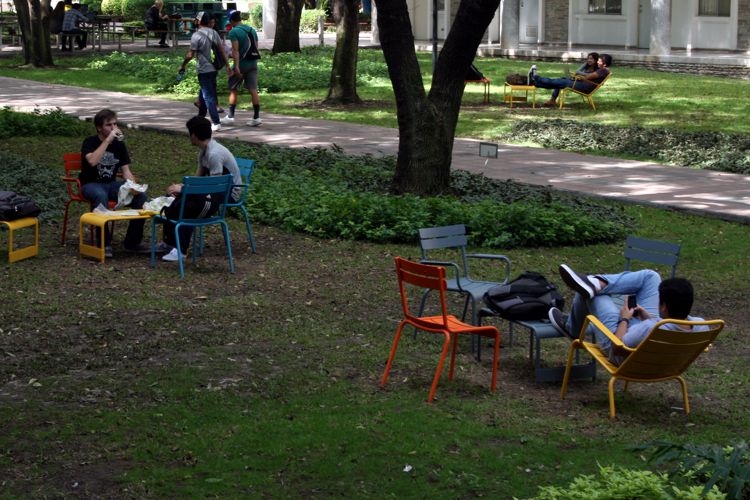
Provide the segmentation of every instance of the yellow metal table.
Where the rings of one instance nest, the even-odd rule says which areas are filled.
[[[528,102],[529,92],[532,92],[532,107],[535,108],[536,100],[536,87],[532,85],[514,85],[506,82],[504,85],[504,93],[503,98],[504,102],[508,102],[511,109],[513,106],[513,102]],[[514,92],[524,92],[524,95],[520,95],[514,96]]]
[[[4,226],[9,230],[8,253],[8,261],[11,263],[37,255],[39,246],[39,240],[38,219],[35,217],[27,217],[10,221],[0,221],[0,227]],[[14,239],[16,230],[30,227],[34,227],[34,244],[25,246],[21,248],[15,249]]]
[[[105,239],[103,235],[105,225],[110,222],[139,219],[150,219],[154,214],[150,212],[143,211],[136,215],[117,215],[101,214],[90,212],[83,214],[80,219],[79,236],[79,255],[84,256],[93,257],[103,263],[105,260]],[[84,240],[84,228],[86,225],[98,227],[100,231],[100,245],[97,246]],[[132,212],[130,209],[125,212]]]

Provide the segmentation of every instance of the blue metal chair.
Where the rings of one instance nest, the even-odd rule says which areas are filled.
[[[239,200],[234,203],[230,202],[226,204],[226,208],[238,208],[242,211],[244,218],[247,232],[252,253],[256,253],[256,247],[253,233],[246,207],[246,202],[250,186],[251,178],[255,164],[254,160],[243,158],[235,158],[240,171],[241,176],[244,182],[243,184],[235,185],[232,187],[242,187],[242,193]],[[203,233],[201,228],[198,238],[199,238],[199,245],[200,255],[202,255],[203,247]]]
[[[234,267],[228,226],[224,218],[231,190],[233,186],[233,180],[231,175],[201,177],[187,176],[183,178],[183,184],[181,193],[179,214],[177,219],[170,219],[161,215],[154,216],[152,220],[151,259],[151,268],[155,267],[156,225],[169,221],[175,224],[175,232],[176,246],[180,249],[179,227],[184,226],[191,226],[199,229],[193,233],[193,255],[192,259],[195,264],[196,253],[202,253],[201,245],[197,244],[197,236],[204,226],[219,224],[222,228],[229,259],[230,272],[234,274]],[[209,194],[220,197],[222,201],[219,209],[216,215],[210,217],[197,219],[184,217],[184,213],[187,197],[193,195],[205,196]],[[180,278],[184,278],[184,271],[182,255],[178,250]]]

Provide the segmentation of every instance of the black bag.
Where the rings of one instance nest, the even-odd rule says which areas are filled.
[[[517,73],[513,73],[506,76],[505,80],[507,84],[514,85],[529,85],[528,75],[522,75]]]
[[[548,312],[551,307],[556,307],[560,309],[564,308],[564,299],[553,285],[539,273],[526,271],[515,279],[504,285],[495,286],[486,292],[483,299],[488,308],[504,319],[513,320],[534,320],[547,318]]]
[[[249,40],[248,48],[243,55],[242,59],[252,61],[262,59],[258,49],[255,39],[250,31],[243,30],[246,34]]]
[[[12,191],[0,191],[0,220],[10,221],[26,217],[37,217],[42,211],[35,202],[28,196],[18,194]]]
[[[481,80],[485,77],[482,72],[478,70],[474,64],[471,64],[469,68],[465,77],[465,81],[470,81]]]

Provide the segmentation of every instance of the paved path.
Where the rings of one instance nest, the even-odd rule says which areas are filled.
[[[623,160],[550,150],[506,145],[500,145],[498,159],[489,159],[478,157],[479,141],[470,139],[455,139],[452,167],[483,174],[495,179],[511,179],[537,185],[551,185],[558,189],[670,208],[750,223],[750,176],[663,166],[639,161]],[[107,107],[117,110],[121,121],[133,127],[152,128],[185,132],[185,122],[196,113],[193,104],[168,100],[0,77],[0,106],[8,105],[21,110],[59,107],[68,113],[82,117],[92,117],[98,110]],[[395,155],[398,147],[398,131],[394,129],[262,113],[263,124],[256,128],[245,127],[244,122],[251,116],[245,111],[238,111],[236,126],[222,128],[215,136],[290,147],[328,147],[333,143],[353,154]]]

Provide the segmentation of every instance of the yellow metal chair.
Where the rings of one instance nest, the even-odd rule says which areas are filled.
[[[11,263],[37,255],[39,246],[39,238],[38,219],[35,217],[27,217],[10,221],[4,221],[0,220],[0,228],[5,227],[9,230],[8,243],[8,261]],[[15,231],[29,227],[34,227],[34,244],[15,249],[14,241]]]
[[[588,102],[594,111],[596,111],[596,106],[593,99],[593,95],[605,84],[612,75],[611,71],[604,79],[591,90],[587,92],[582,89],[576,89],[576,83],[586,81],[588,81],[580,75],[575,75],[575,80],[571,88],[563,88],[559,96],[559,107],[561,110],[564,106],[566,92],[572,92],[581,96],[583,100]],[[587,83],[593,83],[592,81]]]
[[[568,353],[567,363],[561,390],[561,399],[565,398],[575,351],[579,349],[585,350],[610,373],[609,392],[610,417],[615,418],[614,385],[619,378],[625,381],[624,392],[630,382],[656,382],[677,379],[682,388],[685,413],[690,414],[687,386],[681,375],[699,355],[707,349],[724,327],[724,320],[692,321],[670,319],[659,321],[637,348],[629,348],[593,315],[588,315],[581,330],[579,337],[571,343]],[[585,334],[590,324],[598,329],[612,341],[614,350],[627,356],[620,365],[613,364],[597,344],[585,341]],[[707,331],[694,332],[662,328],[667,324],[696,326],[703,325],[710,327]]]

